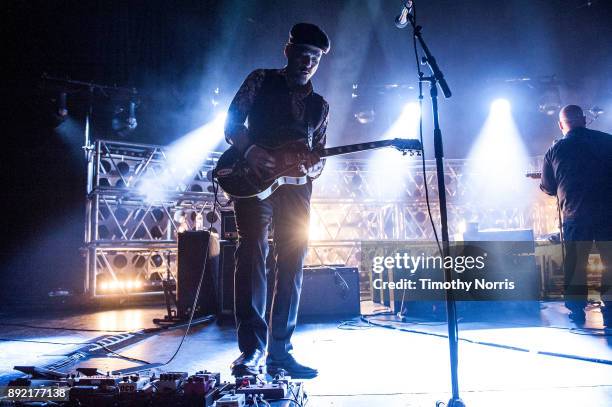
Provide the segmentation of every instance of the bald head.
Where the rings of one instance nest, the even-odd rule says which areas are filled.
[[[566,135],[572,129],[586,126],[586,119],[583,111],[580,106],[574,105],[567,105],[560,110],[559,115],[559,126],[563,134]]]

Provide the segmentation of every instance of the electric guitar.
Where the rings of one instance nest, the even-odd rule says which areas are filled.
[[[307,145],[301,141],[293,141],[275,148],[265,148],[268,153],[274,157],[277,166],[265,173],[259,178],[235,147],[231,147],[221,155],[214,171],[214,176],[225,193],[229,196],[235,198],[247,198],[256,197],[261,200],[267,198],[282,185],[302,185],[307,183],[308,177],[300,169],[304,162],[304,158],[309,151]],[[387,147],[393,147],[404,153],[419,153],[423,150],[420,141],[413,139],[392,139],[327,148],[319,152],[321,158],[334,156]]]

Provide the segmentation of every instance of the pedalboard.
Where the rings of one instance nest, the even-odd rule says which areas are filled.
[[[65,398],[52,400],[55,406],[99,406],[128,407],[132,406],[153,407],[159,406],[214,407],[237,407],[267,405],[274,407],[284,407],[294,403],[301,404],[306,398],[301,383],[292,381],[279,375],[271,381],[264,380],[263,376],[247,376],[236,378],[235,382],[222,382],[220,373],[203,370],[190,375],[186,372],[169,372],[142,374],[133,373],[121,375],[103,374],[94,369],[79,369],[76,373],[63,375],[57,371],[53,378],[43,379],[34,376],[21,378],[9,382],[8,386],[33,389],[64,389]],[[0,406],[40,406],[41,400],[16,400],[0,394]]]

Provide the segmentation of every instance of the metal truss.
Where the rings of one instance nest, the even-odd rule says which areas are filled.
[[[176,244],[134,246],[127,245],[110,248],[99,246],[92,247],[89,252],[91,257],[89,259],[91,269],[95,271],[92,275],[93,281],[91,282],[92,294],[96,296],[115,295],[144,295],[162,291],[162,280],[166,280],[170,275],[170,279],[176,280],[177,250]]]
[[[169,174],[172,181],[161,186],[165,192],[193,193],[212,192],[212,171],[221,153],[214,152],[202,152],[202,166],[187,174],[178,172],[185,168],[178,168],[178,163],[169,162],[168,148],[156,145],[138,144],[101,140],[97,140],[94,145],[94,152],[91,156],[92,167],[89,176],[88,194],[96,189],[117,192],[137,190],[148,180],[160,178]]]
[[[86,289],[93,295],[100,295],[97,280],[118,281],[125,279],[142,279],[150,284],[167,272],[169,257],[171,276],[176,274],[177,233],[194,229],[197,214],[202,213],[206,226],[212,221],[214,229],[219,230],[219,213],[214,210],[214,198],[211,172],[221,154],[214,152],[203,152],[201,167],[192,174],[184,174],[169,162],[167,147],[100,140],[95,142],[88,164],[88,179],[85,238],[87,257]],[[304,263],[311,265],[337,265],[360,266],[360,242],[382,240],[434,240],[434,235],[425,197],[425,180],[429,190],[431,213],[434,225],[439,226],[435,162],[427,160],[424,173],[420,159],[408,159],[396,170],[373,168],[371,161],[351,159],[329,161],[322,177],[315,181],[311,208],[310,247]],[[531,228],[536,236],[558,231],[558,222],[555,200],[535,193],[533,201],[517,206],[487,207],[468,199],[474,192],[468,181],[468,162],[464,160],[445,160],[450,236],[459,238],[468,222],[478,222],[480,229],[497,228],[502,229]],[[541,168],[541,158],[535,158],[527,171]],[[538,181],[526,179],[536,189]],[[224,204],[228,201],[220,194],[219,198]],[[151,185],[156,193],[150,195]],[[125,289],[124,294],[135,293]]]
[[[194,229],[197,215],[202,214],[205,224],[213,223],[213,229],[219,231],[219,212],[213,205],[213,196],[204,195],[195,199],[187,199],[182,195],[170,196],[163,200],[150,202],[139,197],[126,194],[119,197],[107,192],[97,193],[92,196],[95,217],[91,220],[88,234],[92,237],[90,242],[95,244],[139,241],[144,242],[156,242],[161,241],[172,242],[177,240],[177,232]]]
[[[163,257],[163,263],[167,263],[168,257],[162,253],[170,252],[171,274],[175,274],[178,232],[195,229],[197,215],[202,214],[204,226],[212,224],[213,231],[218,231],[220,215],[213,205],[214,197],[212,179],[212,172],[220,153],[202,151],[202,165],[189,173],[170,161],[167,148],[161,146],[98,140],[94,144],[89,155],[85,234],[85,243],[87,250],[87,269],[85,283],[85,290],[92,295],[100,295],[101,291],[97,281],[124,283],[136,281],[145,283],[154,288],[160,274],[158,268],[167,268],[168,264],[152,267]],[[132,294],[138,292],[116,284],[117,294]],[[219,199],[223,203],[227,201],[220,193]],[[146,259],[155,259],[153,263]]]

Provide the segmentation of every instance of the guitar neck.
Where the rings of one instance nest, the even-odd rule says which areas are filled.
[[[323,149],[319,154],[322,158],[353,153],[363,151],[376,149],[388,147],[395,145],[397,142],[397,140],[389,139],[391,140],[383,140],[371,142],[353,144],[335,147],[327,148]],[[413,149],[416,150],[420,150],[420,144],[418,141],[414,140],[416,143]]]

